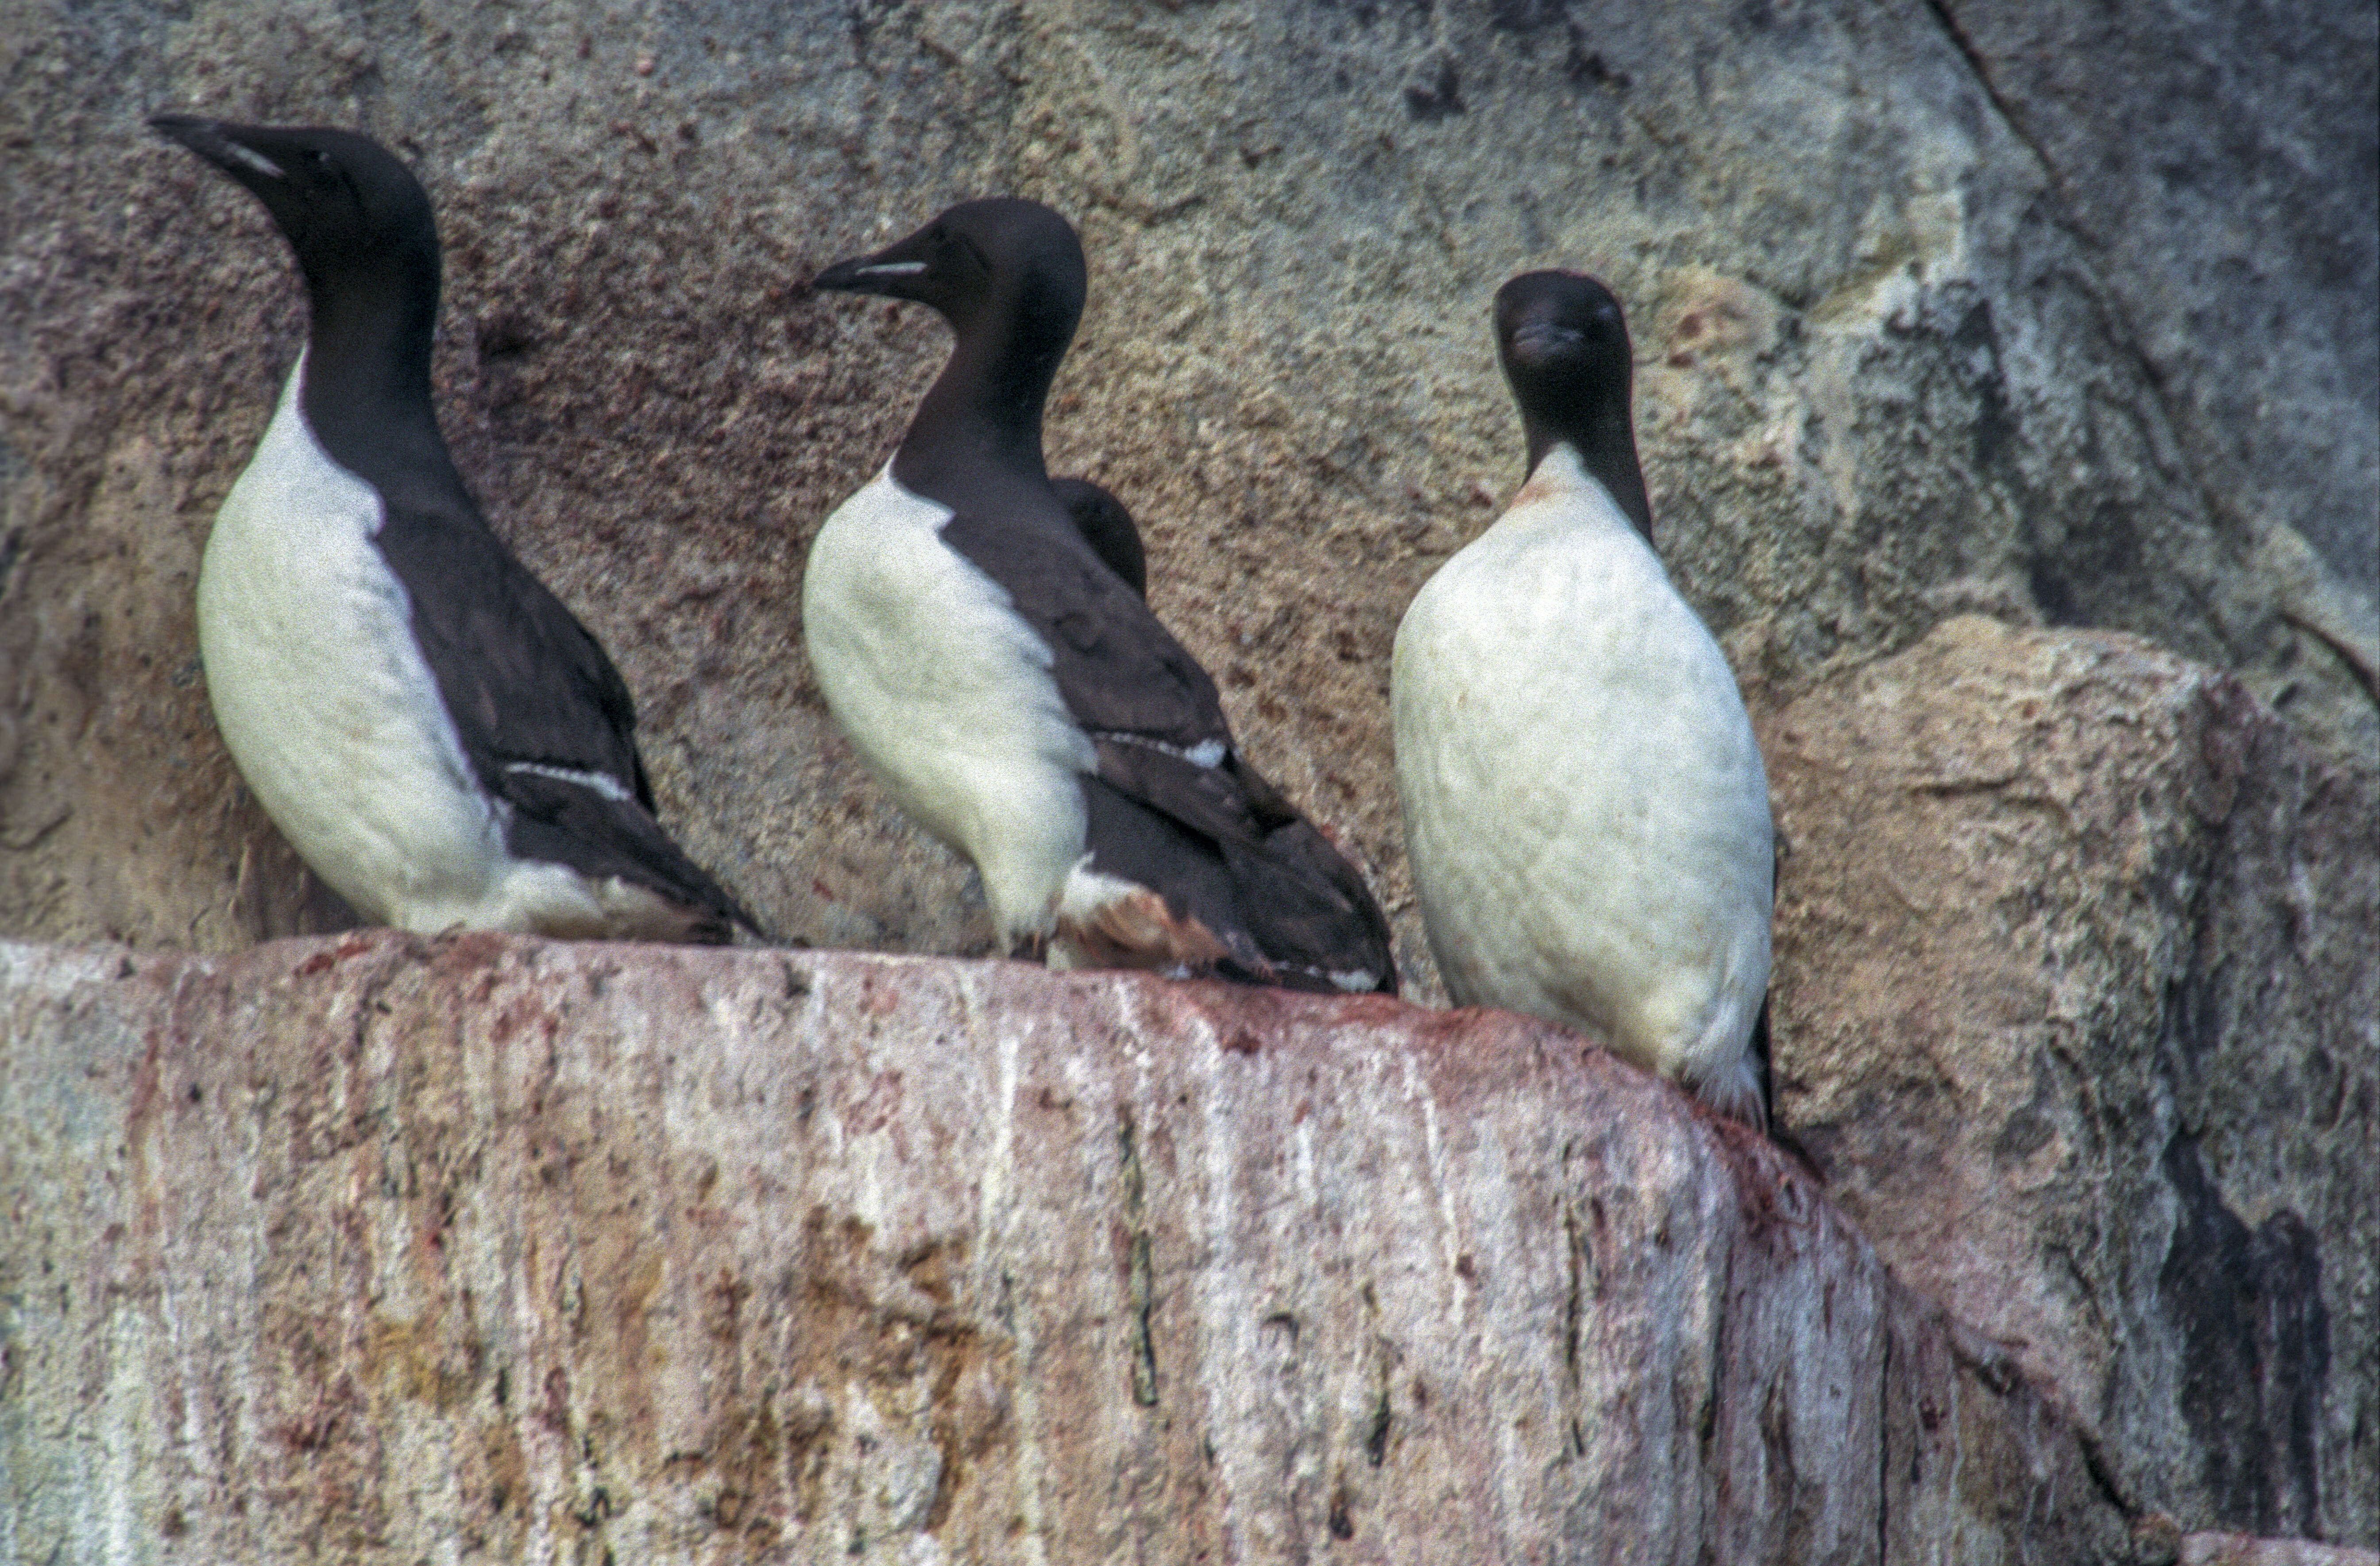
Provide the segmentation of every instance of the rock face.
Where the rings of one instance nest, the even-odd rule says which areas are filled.
[[[221,959],[19,945],[0,965],[0,1298],[13,1303],[0,1378],[0,1453],[19,1554],[103,1537],[113,1559],[275,1559],[334,1523],[356,1548],[650,1559],[735,1547],[807,1560],[914,1536],[958,1558],[1029,1538],[1050,1559],[1431,1558],[1507,1549],[1514,1559],[2290,1559],[2184,1529],[2374,1539],[2375,1234],[2373,778],[2315,754],[2230,680],[2124,636],[2015,630],[1967,617],[1900,656],[1832,678],[1763,721],[1783,836],[1777,1003],[1779,1114],[1820,1164],[1829,1200],[1753,1142],[1566,1036],[1509,1017],[938,961],[351,937]]]
[[[1779,1107],[1842,1202],[1901,1278],[1997,1339],[2060,1388],[2101,1441],[2110,1477],[2129,1501],[2204,1526],[2373,1542],[2380,1533],[2380,1221],[2372,1198],[2380,1119],[2380,868],[2371,846],[2380,799],[2372,775],[2314,756],[2233,682],[2129,637],[2024,632],[1964,618],[1903,654],[1813,691],[1767,721],[1763,734],[1785,844],[1776,962]]]
[[[477,935],[432,944],[383,932],[268,944],[230,959],[0,945],[0,1201],[14,1235],[1,1257],[0,1553],[57,1562],[375,1560],[954,1560],[2099,1561],[2131,1558],[2131,1521],[2093,1478],[2085,1446],[2006,1356],[1894,1284],[1867,1244],[1770,1147],[1567,1034],[1514,1017],[937,960],[561,945]]]
[[[739,6],[602,17],[555,1],[354,8],[95,2],[0,18],[0,935],[128,949],[16,948],[4,980],[0,1556],[269,1560],[333,1524],[356,1552],[619,1557],[1038,1544],[1049,1559],[1383,1557],[1471,1528],[1516,1549],[1653,1559],[1694,1535],[1797,1559],[1890,1559],[1954,1537],[1976,1559],[2172,1558],[2187,1530],[2380,1542],[2380,1219],[2375,1216],[2375,517],[2374,18],[2368,6],[2056,14],[1997,2],[1667,5]],[[254,204],[138,127],[161,108],[362,125],[412,159],[439,205],[450,259],[437,376],[450,437],[497,527],[607,641],[637,693],[665,819],[783,933],[821,945],[980,953],[990,935],[965,870],[902,823],[832,730],[800,653],[799,564],[817,520],[882,460],[943,342],[925,315],[809,298],[801,280],[958,196],[1013,190],[1075,216],[1094,266],[1090,313],[1052,405],[1052,459],[1119,490],[1148,532],[1155,605],[1215,673],[1249,752],[1378,876],[1414,994],[1435,994],[1395,825],[1384,690],[1390,637],[1415,586],[1493,515],[1520,459],[1484,316],[1494,285],[1531,265],[1596,269],[1632,308],[1644,454],[1672,574],[1723,637],[1764,732],[1783,833],[1777,1006],[1781,1108],[1854,1222],[1646,1084],[1517,1025],[929,964],[368,941],[194,958],[346,923],[244,795],[212,729],[190,616],[197,552],[303,332],[291,267]]]
[[[2380,121],[2370,110],[2380,91],[2380,21],[2369,6],[2145,4],[2089,11],[1994,0],[1944,0],[1938,8],[1998,108],[2049,170],[2067,220],[2099,261],[2112,306],[2149,366],[2211,504],[2245,522],[2261,514],[2288,519],[2359,593],[2380,592],[2372,497],[2380,487],[2380,341],[2368,303],[2380,293]]]
[[[2180,1566],[2380,1566],[2380,1552],[2310,1543],[2294,1539],[2265,1539],[2243,1536],[2207,1533],[2188,1536],[2181,1540],[2179,1551]]]
[[[1001,189],[1045,199],[1080,220],[1094,267],[1089,316],[1052,405],[1052,457],[1120,491],[1149,530],[1156,606],[1216,673],[1249,751],[1379,876],[1419,993],[1432,992],[1394,822],[1384,695],[1390,637],[1415,585],[1489,518],[1520,458],[1485,319],[1492,288],[1529,265],[1593,267],[1631,304],[1646,463],[1672,570],[1755,682],[1788,698],[1833,668],[1912,644],[1950,610],[2136,630],[2230,672],[2325,743],[2372,751],[2373,344],[2369,8],[2325,6],[2302,22],[2127,9],[2127,31],[2027,32],[2027,9],[1971,5],[1384,6],[730,5],[602,22],[560,0],[379,8],[101,3],[15,13],[0,125],[0,929],[22,937],[221,948],[336,922],[239,788],[209,723],[189,603],[206,523],[262,426],[302,327],[290,264],[252,201],[139,128],[154,108],[361,124],[409,155],[439,203],[451,261],[438,383],[459,458],[498,527],[608,642],[638,695],[666,819],[780,930],[824,945],[977,953],[989,935],[966,873],[901,823],[831,730],[799,650],[798,568],[816,522],[882,460],[943,340],[926,316],[807,297],[805,277],[956,197]],[[2202,110],[2155,45],[2169,33],[2238,61]]]

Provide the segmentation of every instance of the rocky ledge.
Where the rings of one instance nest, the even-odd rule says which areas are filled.
[[[1825,1184],[1574,1038],[1509,1017],[929,959],[341,936],[215,956],[48,945],[0,945],[0,1558],[66,1561],[357,1560],[1159,1559],[1828,1560],[2372,1560],[2380,1422],[2380,1217],[2370,1201],[2380,1050],[2373,775],[2313,755],[2233,680],[2125,636],[2018,630],[1970,617],[1781,705],[1755,695],[1780,820],[1778,1102]]]
[[[2139,1544],[2082,1439],[2007,1354],[1903,1290],[1827,1197],[1772,1148],[1570,1034],[1510,1016],[932,959],[598,946],[376,933],[272,943],[233,958],[0,946],[0,1208],[8,1214],[0,1463],[9,1559],[71,1561],[931,1560],[1788,1560],[2131,1559]]]

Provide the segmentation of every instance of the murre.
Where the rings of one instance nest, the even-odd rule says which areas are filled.
[[[430,370],[442,263],[430,200],[395,156],[367,137],[337,129],[243,126],[169,114],[149,123],[256,195],[292,247],[310,297],[310,335],[258,449],[223,503],[204,550],[198,591],[199,637],[210,698],[229,753],[264,809],[320,878],[368,918],[430,934],[464,927],[578,937],[723,941],[754,920],[663,832],[633,738],[634,708],[626,687],[599,643],[490,530],[454,467],[431,407]]]
[[[1766,1123],[1765,1083],[1755,1035],[1766,1026],[1774,861],[1766,771],[1739,689],[1716,641],[1675,589],[1653,547],[1651,517],[1632,430],[1630,343],[1618,300],[1592,277],[1540,271],[1511,279],[1497,295],[1494,318],[1500,359],[1524,419],[1529,474],[1510,509],[1426,583],[1405,613],[1394,644],[1391,686],[1397,776],[1415,893],[1448,992],[1459,1003],[1498,1006],[1593,1030],[1634,1062],[1678,1081],[1719,1111],[1755,1125]]]
[[[1079,528],[1046,472],[1041,442],[1042,406],[1086,302],[1087,269],[1076,234],[1060,214],[1029,200],[990,200],[961,203],[887,249],[828,268],[815,286],[927,303],[950,323],[956,345],[885,468],[825,520],[809,552],[802,601],[808,649],[831,710],[869,767],[913,818],[977,865],[1002,950],[1065,966],[1132,966],[1321,990],[1394,990],[1396,980],[1386,922],[1357,871],[1237,752],[1211,680]]]

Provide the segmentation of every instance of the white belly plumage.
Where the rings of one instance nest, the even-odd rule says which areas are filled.
[[[977,865],[1002,947],[1051,929],[1057,902],[1086,856],[1087,816],[1078,775],[1097,767],[1096,750],[1074,722],[1051,675],[1051,651],[1014,610],[1008,592],[939,537],[951,511],[900,486],[888,467],[828,516],[810,549],[802,592],[807,649],[830,709],[866,764],[915,819]]]
[[[409,626],[410,600],[371,541],[383,519],[378,493],[328,456],[307,426],[298,401],[304,359],[299,360],[258,450],[222,505],[204,551],[198,589],[199,635],[208,689],[219,728],[245,782],[296,850],[325,882],[367,917],[430,934],[457,926],[568,934],[609,932],[619,921],[610,904],[654,902],[642,889],[592,885],[568,867],[515,860],[505,852],[502,821],[476,782]]]
[[[1397,771],[1413,875],[1433,951],[1451,996],[1462,1004],[1493,1004],[1597,1030],[1624,1054],[1730,1108],[1758,1098],[1746,1047],[1767,985],[1773,840],[1764,767],[1733,676],[1707,630],[1672,589],[1659,562],[1566,446],[1554,448],[1506,516],[1428,581],[1407,612],[1394,643],[1392,693]]]

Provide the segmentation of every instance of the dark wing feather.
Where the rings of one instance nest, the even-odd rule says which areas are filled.
[[[1214,682],[1119,577],[1100,561],[1051,499],[1048,517],[1017,518],[957,513],[941,528],[942,540],[1007,590],[1017,611],[1048,643],[1054,658],[1053,674],[1074,717],[1087,732],[1131,734],[1188,749],[1212,738],[1229,744],[1229,731]]]
[[[1050,516],[989,522],[960,512],[941,530],[943,540],[1008,591],[1015,609],[1050,648],[1055,683],[1074,719],[1095,740],[1099,762],[1096,782],[1087,785],[1093,867],[1160,892],[1176,915],[1196,917],[1229,947],[1248,978],[1330,990],[1330,973],[1368,972],[1391,994],[1397,984],[1386,921],[1360,875],[1291,804],[1236,753],[1214,682],[1122,579],[1104,564],[1053,504]],[[1184,754],[1213,741],[1226,748],[1221,766],[1203,766]]]
[[[748,913],[672,842],[655,819],[650,786],[634,743],[633,698],[599,642],[476,516],[441,504],[390,505],[376,541],[410,595],[413,629],[481,786],[514,807],[506,845],[517,856],[567,865],[594,877],[617,877],[710,916],[698,932],[725,940],[730,922],[758,930]],[[512,769],[521,764],[602,774],[634,796],[625,800],[562,779]]]
[[[1764,995],[1748,1046],[1755,1063],[1761,1125],[1773,1138],[1809,1160],[1797,1143],[1791,1142],[1776,1121],[1772,1026],[1771,1017],[1772,989]],[[1773,839],[1771,891],[1772,920],[1782,853],[1782,839]]]

